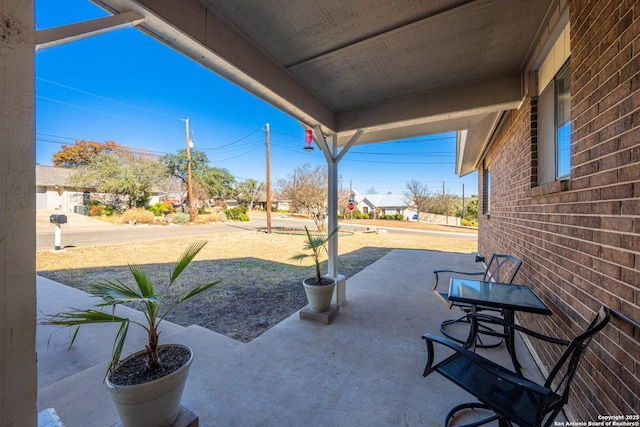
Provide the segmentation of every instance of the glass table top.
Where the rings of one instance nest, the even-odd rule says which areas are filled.
[[[518,285],[462,279],[460,278],[452,278],[450,282],[449,299],[453,301],[521,311],[545,314],[551,314],[550,310],[535,294],[529,287],[522,285]]]

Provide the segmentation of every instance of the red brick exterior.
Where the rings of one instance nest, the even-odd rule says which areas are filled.
[[[513,254],[524,261],[516,281],[531,286],[553,310],[553,316],[518,316],[519,321],[529,328],[550,332],[566,338],[574,335],[584,328],[603,303],[640,323],[640,0],[575,0],[570,4],[572,89],[571,100],[573,125],[570,180],[537,186],[536,131],[536,99],[529,100],[520,110],[510,112],[486,155],[485,162],[491,173],[490,216],[480,215],[479,252],[487,256],[495,252]],[[599,415],[640,414],[640,332],[615,319],[591,344],[572,386],[573,392],[567,408],[570,421],[597,421]],[[544,370],[554,363],[559,353],[551,347],[536,347],[532,349]],[[483,173],[481,169],[479,190],[483,188]],[[481,200],[480,213],[485,211]]]

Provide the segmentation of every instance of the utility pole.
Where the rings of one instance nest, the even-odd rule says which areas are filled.
[[[267,122],[265,126],[266,148],[266,183],[265,187],[266,199],[266,207],[267,229],[267,233],[270,234],[271,232],[271,193],[270,162],[270,126]]]
[[[186,139],[187,168],[187,178],[188,194],[189,208],[190,222],[193,222],[195,219],[195,214],[193,210],[193,204],[192,183],[191,160],[191,155],[190,151],[191,145],[189,127],[189,119],[180,119],[185,121]]]

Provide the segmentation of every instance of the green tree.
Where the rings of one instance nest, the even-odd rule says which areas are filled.
[[[186,149],[181,149],[174,153],[164,155],[161,160],[168,170],[171,175],[177,178],[186,184],[188,180],[188,163]],[[204,152],[195,150],[190,150],[192,175],[199,174],[207,168],[209,160],[207,156]]]
[[[213,168],[208,165],[209,161],[207,156],[204,152],[196,150],[190,150],[191,158],[192,186],[198,188],[197,194],[194,192],[194,199],[204,201],[211,198],[225,198],[232,197],[234,193],[235,180],[228,170],[221,168]],[[185,192],[188,179],[188,163],[186,149],[180,149],[176,153],[164,155],[161,161],[166,167],[170,175],[179,179],[184,184]]]
[[[68,168],[86,165],[92,158],[96,157],[99,153],[104,152],[129,151],[126,148],[112,141],[107,141],[100,143],[94,141],[76,140],[74,145],[69,145],[63,144],[60,150],[54,153],[52,157],[52,161],[55,167],[61,167]]]
[[[464,218],[469,219],[473,219],[477,220],[478,218],[478,199],[474,198],[467,203],[465,207],[465,211],[463,215]]]
[[[125,201],[129,207],[143,207],[148,201],[154,188],[158,188],[165,184],[168,177],[166,171],[162,164],[157,160],[137,155],[129,154],[124,155],[118,152],[103,151],[89,160],[86,164],[76,168],[69,178],[69,184],[79,188],[95,188],[97,192],[110,194],[115,198]]]
[[[208,167],[198,176],[207,187],[212,198],[231,198],[234,194],[235,183],[236,183],[235,179],[227,169]]]
[[[235,187],[235,197],[239,203],[246,206],[248,205],[249,209],[253,210],[253,205],[257,198],[259,192],[265,189],[264,183],[261,183],[254,179],[249,179],[237,183]]]

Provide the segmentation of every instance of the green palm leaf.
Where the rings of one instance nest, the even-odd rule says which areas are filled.
[[[142,295],[146,298],[151,298],[155,297],[154,287],[150,279],[146,273],[141,267],[134,265],[129,264],[129,268]]]
[[[72,309],[72,311],[57,314],[49,317],[46,321],[47,324],[62,326],[79,326],[89,324],[128,322],[128,318],[121,317],[101,311],[90,309],[86,310]]]
[[[178,302],[182,302],[216,285],[220,283],[223,280],[218,280],[211,283],[194,288],[182,297],[180,298]]]
[[[148,298],[147,298],[138,290],[131,287],[116,279],[112,280],[104,280],[93,284],[89,286],[89,292],[95,296],[101,298],[105,301],[96,305],[99,306],[107,306],[133,302],[140,303],[148,300],[157,301],[154,295]]]
[[[138,287],[130,286],[117,279],[99,281],[89,286],[89,292],[94,296],[100,298],[100,302],[96,303],[96,307],[111,306],[113,312],[109,313],[93,309],[75,309],[47,317],[40,323],[65,327],[75,327],[69,347],[75,342],[80,326],[89,324],[108,323],[120,323],[119,327],[114,340],[112,355],[107,374],[115,368],[120,360],[127,336],[130,323],[141,326],[147,333],[148,339],[147,351],[149,355],[149,360],[158,360],[157,353],[157,344],[160,333],[158,326],[167,314],[182,302],[199,294],[218,284],[221,280],[195,287],[187,292],[178,300],[170,304],[163,300],[163,294],[157,296],[152,280],[140,266],[129,265],[130,271]],[[170,273],[170,281],[166,288],[171,286],[207,242],[203,241],[198,241],[188,246]],[[115,316],[115,309],[118,304],[135,303],[145,317],[145,322],[138,322],[125,317]],[[159,310],[166,304],[164,313],[159,317]]]
[[[204,246],[206,245],[207,241],[202,240],[193,243],[187,247],[178,261],[173,270],[170,277],[170,286],[177,278]]]

